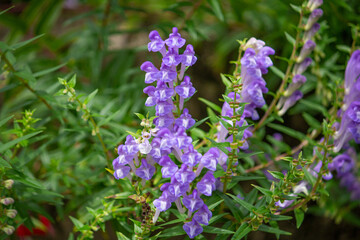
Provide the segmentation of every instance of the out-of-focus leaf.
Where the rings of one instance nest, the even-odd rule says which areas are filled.
[[[223,12],[221,8],[221,1],[217,0],[208,0],[209,3],[215,15],[220,21],[224,21],[225,19]]]

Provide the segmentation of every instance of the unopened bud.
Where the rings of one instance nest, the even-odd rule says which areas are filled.
[[[4,227],[2,227],[2,230],[8,235],[12,235],[15,230],[15,228],[13,226],[7,225]]]
[[[4,198],[0,200],[0,204],[1,203],[5,205],[9,205],[14,203],[14,199],[9,197],[10,198]]]
[[[14,183],[14,180],[10,179],[6,180],[3,182],[4,187],[7,189],[11,189]]]
[[[6,209],[6,215],[10,218],[15,218],[17,214],[17,211],[14,209]]]

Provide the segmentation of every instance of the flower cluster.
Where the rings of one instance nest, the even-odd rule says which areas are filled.
[[[188,210],[188,215],[192,220],[184,224],[183,228],[191,239],[203,231],[200,224],[208,224],[212,214],[201,198],[201,193],[209,197],[215,189],[215,179],[213,173],[218,162],[219,152],[218,148],[212,148],[203,155],[196,150],[192,143],[192,138],[187,135],[186,131],[195,124],[195,120],[190,115],[188,109],[184,108],[184,102],[195,94],[195,90],[189,76],[184,76],[186,69],[194,64],[197,59],[192,45],[188,44],[182,55],[178,51],[185,45],[185,41],[178,32],[177,28],[173,28],[172,32],[166,40],[162,39],[157,31],[152,31],[149,35],[150,41],[148,45],[148,50],[154,52],[160,52],[162,56],[162,62],[160,68],[155,67],[151,62],[147,61],[141,65],[141,70],[146,72],[145,83],[151,84],[144,89],[144,93],[148,95],[145,106],[155,106],[156,114],[153,122],[156,127],[152,128],[152,122],[145,118],[141,124],[144,128],[140,137],[127,136],[125,144],[118,147],[119,156],[113,161],[114,175],[116,179],[127,177],[131,178],[130,170],[145,181],[150,180],[156,171],[156,167],[161,168],[162,178],[169,178],[170,181],[163,184],[160,189],[162,192],[161,196],[153,201],[156,210],[153,219],[154,224],[160,213],[170,208],[173,201],[181,214]],[[201,174],[204,168],[208,169],[205,174]],[[196,185],[194,180],[200,178]]]
[[[332,171],[336,171],[337,175],[336,175],[340,180],[340,185],[341,185],[351,192],[351,199],[356,200],[360,200],[360,183],[359,181],[354,173],[356,154],[356,153],[353,148],[349,148],[346,153],[341,154],[335,157],[332,162],[328,164],[328,168]]]
[[[291,82],[280,99],[277,105],[278,113],[281,116],[285,114],[288,109],[292,107],[295,103],[303,97],[302,93],[299,89],[307,80],[303,74],[312,62],[312,58],[308,57],[313,50],[314,50],[316,45],[313,39],[316,33],[320,28],[320,24],[316,22],[323,14],[322,9],[319,9],[323,2],[322,0],[310,0],[307,5],[308,10],[311,12],[306,23],[304,27],[304,33],[302,37],[302,40],[304,43],[300,52],[296,59],[296,63],[293,69]]]
[[[340,114],[341,118],[341,122],[335,134],[334,139],[334,152],[340,151],[346,143],[352,139],[354,139],[356,143],[360,143],[360,50],[356,50],[351,56],[346,68],[345,75],[345,82],[344,86],[345,90],[344,103],[341,110]]]
[[[243,103],[247,103],[244,108],[244,112],[236,122],[234,128],[240,127],[248,125],[245,118],[251,117],[253,120],[257,120],[259,116],[255,108],[260,108],[266,103],[262,94],[268,91],[265,80],[263,79],[262,75],[268,73],[268,67],[272,66],[273,64],[269,56],[274,54],[275,52],[272,48],[265,46],[265,42],[251,37],[241,48],[246,51],[241,59],[241,75],[240,75],[242,86],[241,90],[237,93],[233,92],[228,93],[228,97],[232,99],[234,104]],[[228,138],[229,131],[221,122],[217,137],[217,142],[233,142],[233,137],[231,134]],[[234,110],[230,105],[227,101],[222,105],[222,116],[229,119],[223,119],[227,122],[232,125],[232,121],[230,119],[234,117]],[[242,136],[242,146],[238,147],[243,150],[249,149],[246,139],[252,136],[251,130],[245,129]],[[226,168],[227,155],[221,151],[220,162],[224,169]],[[235,110],[235,112],[239,112],[240,107]]]

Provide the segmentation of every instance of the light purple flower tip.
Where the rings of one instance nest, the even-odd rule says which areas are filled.
[[[181,184],[183,183],[178,182],[174,176],[171,179],[171,183],[168,187],[168,191],[176,198],[180,197],[181,196],[186,193],[186,192],[189,188],[189,183]]]
[[[140,68],[141,70],[146,72],[145,77],[145,83],[150,84],[154,82],[155,81],[159,80],[161,78],[162,74],[151,62],[147,61],[143,63]]]
[[[216,181],[212,171],[208,171],[203,177],[197,184],[197,188],[199,192],[207,196],[211,196],[213,191],[215,190],[215,181]]]
[[[206,204],[204,204],[194,215],[193,219],[197,222],[201,224],[208,225],[210,220],[212,216],[212,213],[208,208]]]
[[[313,38],[320,28],[320,24],[318,23],[314,23],[312,27],[310,28],[312,29],[310,29],[304,33],[304,41],[311,40]]]
[[[295,64],[294,69],[294,73],[295,75],[300,74],[302,74],[308,67],[312,62],[312,59],[308,57],[306,58],[300,63]]]
[[[144,88],[143,92],[148,95],[148,97],[145,103],[145,106],[155,106],[157,101],[157,98],[155,96],[155,92],[156,88],[153,86],[148,86]]]
[[[216,171],[216,167],[217,165],[218,159],[220,155],[218,148],[214,147],[212,148],[210,148],[207,153],[205,153],[201,159],[201,163],[204,164],[202,165],[212,171]]]
[[[163,49],[165,45],[165,43],[161,38],[159,34],[156,30],[152,31],[151,31],[149,35],[149,38],[151,42],[148,43],[148,48],[149,52],[154,51],[152,52],[157,52]]]
[[[148,163],[146,159],[142,159],[141,164],[142,162],[141,167],[137,168],[135,174],[136,172],[136,175],[143,179],[148,180],[150,180],[154,174],[156,169],[155,167]]]
[[[128,175],[130,171],[130,167],[128,166],[123,166],[119,165],[116,169],[114,166],[114,176],[116,179],[120,179],[124,178]]]
[[[171,48],[178,49],[184,46],[184,45],[186,41],[185,39],[181,38],[181,36],[178,32],[178,30],[175,26],[172,30],[172,32],[169,36],[169,38],[165,40],[166,45]]]
[[[188,168],[188,166],[184,164],[182,164],[181,169],[176,172],[174,176],[179,183],[184,184],[190,183],[194,180],[196,176],[194,172]]]
[[[182,200],[182,201],[184,205],[189,211],[194,212],[202,207],[204,204],[203,200],[200,198],[196,189],[194,189],[192,193],[192,194],[184,196]]]
[[[173,89],[168,87],[164,82],[160,81],[159,80],[156,89],[154,93],[154,95],[158,100],[159,101],[166,101],[170,99],[173,95],[174,94],[174,90]]]
[[[191,239],[200,234],[203,232],[203,228],[201,227],[199,223],[198,224],[195,220],[191,220],[193,221],[184,224],[183,227],[184,230]]]
[[[188,98],[192,96],[195,92],[195,88],[193,87],[189,76],[185,76],[184,79],[184,80],[180,85],[175,87],[175,91],[182,97],[184,98]]]
[[[182,56],[182,63],[186,66],[190,66],[194,65],[197,60],[197,57],[193,54],[195,54],[193,47],[191,44],[188,44]]]
[[[173,176],[178,170],[178,166],[167,156],[163,156],[159,161],[158,163],[162,166],[162,168],[161,170],[163,178],[169,178]]]
[[[193,144],[189,145],[188,149],[186,149],[184,154],[181,157],[182,162],[187,165],[191,167],[193,167],[199,163],[201,159],[202,155],[194,149]]]
[[[162,60],[163,64],[164,64],[169,67],[176,66],[181,63],[182,59],[182,56],[177,53],[174,49],[170,49],[166,54],[164,58]]]
[[[180,117],[175,120],[175,125],[180,127],[184,127],[186,130],[192,127],[195,123],[195,121],[189,113],[188,109],[186,108],[184,108],[183,112],[180,116]]]

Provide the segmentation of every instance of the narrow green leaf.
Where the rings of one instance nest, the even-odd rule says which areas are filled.
[[[264,188],[253,184],[250,184],[257,189],[265,195],[269,197],[272,197],[272,193],[273,194],[271,190],[267,189]]]
[[[301,209],[295,209],[294,212],[296,221],[296,225],[298,229],[299,229],[304,219],[304,211]]]
[[[289,232],[284,231],[277,228],[272,227],[265,225],[261,225],[258,230],[261,231],[270,233],[279,234],[287,235],[291,235],[291,233]]]
[[[224,99],[227,103],[233,102],[235,100],[231,98],[224,94],[222,95]]]
[[[224,21],[225,19],[223,12],[221,8],[221,5],[219,0],[208,0],[209,3],[215,15],[220,21]]]
[[[28,134],[24,136],[13,140],[2,145],[0,145],[0,153],[2,153],[8,149],[9,149],[20,142],[30,138],[42,132],[43,131],[39,131],[37,132],[33,132],[35,133]]]
[[[12,118],[15,116],[13,115],[11,116],[10,116],[0,121],[0,128],[2,126]]]
[[[249,203],[239,198],[238,197],[228,193],[227,195],[231,196],[234,200],[242,206],[249,211],[253,211],[251,210],[256,209],[256,207]]]
[[[294,46],[295,44],[295,39],[290,35],[286,32],[285,33],[286,38],[289,42],[290,43]]]
[[[145,119],[145,116],[139,113],[133,113],[141,120]]]
[[[230,230],[214,227],[208,226],[207,226],[203,226],[203,232],[209,233],[222,234],[231,234],[236,233]]]
[[[74,88],[76,84],[76,74],[74,74],[68,82],[68,86],[71,88]]]
[[[269,67],[272,72],[277,76],[282,79],[286,76],[285,75],[281,70],[274,66],[271,66]]]
[[[34,77],[40,77],[46,75],[55,71],[61,68],[67,64],[68,63],[64,63],[62,64],[61,64],[57,66],[41,71],[38,72],[33,74]]]
[[[0,167],[12,168],[10,164],[5,160],[1,157],[0,158]]]
[[[281,215],[271,215],[271,220],[274,221],[282,221],[291,220],[292,218],[291,216]]]
[[[222,199],[208,206],[208,209],[211,210],[218,206],[220,204],[225,200]]]
[[[198,98],[198,99],[207,105],[211,108],[219,113],[221,113],[221,107],[220,107],[217,105],[203,98]]]
[[[220,74],[222,81],[227,88],[230,88],[232,85],[231,81],[223,74]]]
[[[169,229],[164,230],[160,236],[161,237],[170,237],[182,235],[186,234],[184,230],[183,229],[182,225],[178,225],[171,228],[167,228]]]
[[[199,126],[211,117],[207,117],[201,120],[196,122],[192,127],[188,129],[188,131],[192,130],[192,129],[197,127],[198,126]]]
[[[1,15],[5,13],[15,7],[16,6],[12,6],[0,12],[0,16]]]
[[[306,138],[305,134],[302,133],[290,128],[286,127],[282,125],[271,123],[268,124],[269,127],[279,131],[297,139],[301,141],[305,139]]]
[[[280,172],[276,171],[272,171],[268,170],[268,171],[274,178],[279,179],[280,179],[280,180],[284,178],[284,174]]]
[[[36,82],[36,78],[33,75],[33,74],[27,71],[20,71],[15,73],[16,76],[25,80],[29,83],[34,83]]]
[[[118,240],[131,240],[129,238],[124,235],[124,234],[120,232],[116,232],[116,237],[117,235]]]
[[[251,225],[250,227],[248,224],[249,223],[243,223],[237,230],[231,239],[232,240],[239,240],[246,236],[246,235],[252,231]]]
[[[75,218],[71,216],[69,216],[69,217],[77,229],[79,229],[83,227],[84,225],[82,222]]]
[[[46,34],[41,34],[37,36],[28,40],[18,43],[15,44],[11,46],[12,48],[16,50],[17,49],[22,47],[40,38],[44,36]]]
[[[236,220],[240,221],[242,219],[242,215],[241,212],[238,207],[235,206],[233,201],[226,195],[223,193],[219,191],[215,191],[215,193],[223,199],[224,199],[225,205],[229,208]]]
[[[291,8],[296,11],[296,12],[301,13],[302,10],[301,6],[293,5],[295,4],[290,4]]]

